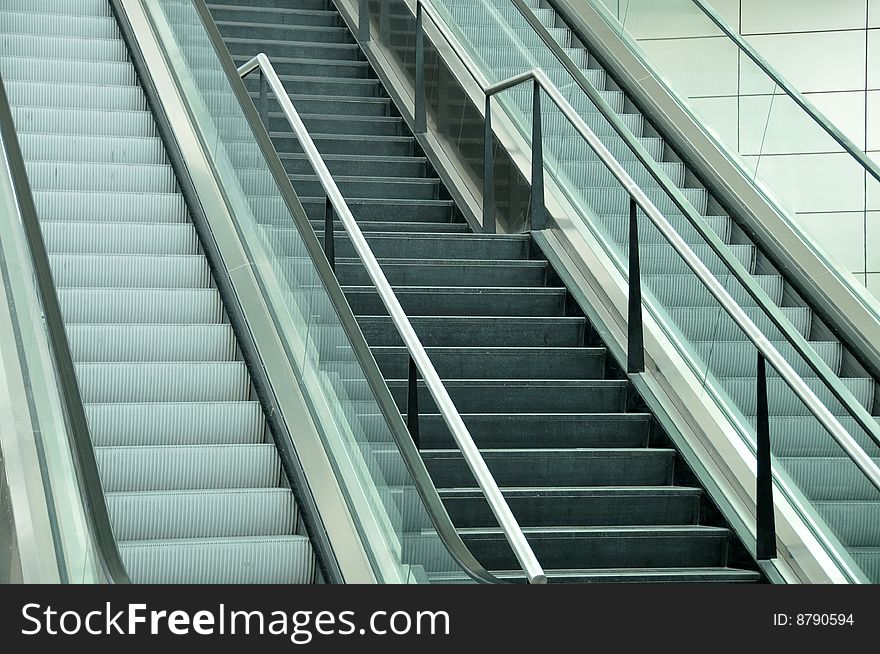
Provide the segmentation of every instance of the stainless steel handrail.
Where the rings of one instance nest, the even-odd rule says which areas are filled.
[[[546,583],[546,576],[470,434],[381,268],[338,187],[267,56],[262,52],[237,69],[242,78],[259,69],[280,105],[282,111],[298,139],[340,221],[345,229],[357,254],[364,264],[366,270],[426,385],[467,464],[473,474],[514,553],[531,583]]]
[[[488,87],[482,82],[485,78],[462,47],[444,20],[426,0],[416,0],[417,10],[421,9],[430,16],[435,26],[453,50],[457,57],[488,96],[531,80],[538,83],[617,179],[706,287],[785,382],[831,435],[873,485],[880,491],[880,469],[815,394],[743,310],[651,201],[561,93],[552,81],[539,69],[517,75]],[[863,426],[874,440],[880,442],[876,422]]]

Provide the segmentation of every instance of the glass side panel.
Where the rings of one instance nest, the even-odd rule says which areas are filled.
[[[0,582],[49,583],[95,583],[104,579],[96,549],[89,530],[71,449],[74,441],[68,426],[33,266],[3,146],[0,142],[0,390],[0,547]]]
[[[437,535],[342,322],[296,223],[220,62],[197,11],[190,0],[159,0],[145,4],[216,171],[277,330],[282,336],[301,387],[360,531],[380,583],[428,581],[432,574],[462,574]],[[303,212],[301,205],[292,210]]]
[[[880,463],[880,449],[771,320],[692,223],[631,150],[517,10],[507,0],[484,0],[478,4],[461,0],[437,0],[449,23],[490,80],[499,81],[534,67],[542,67],[570,103],[691,248],[822,401],[875,460]],[[754,451],[755,443],[757,349],[648,218],[640,214],[639,223],[643,292],[648,306],[744,440]],[[879,493],[778,375],[771,371],[768,386],[772,424],[771,437],[779,478],[828,548],[839,552],[845,545],[844,564],[874,580],[880,580],[880,569],[874,548],[880,545],[880,532],[870,526],[880,501]],[[546,174],[575,209],[577,228],[597,236],[623,275],[627,275],[629,194],[557,107],[544,94],[542,104]],[[753,279],[777,313],[804,337],[810,337],[810,309],[784,306],[782,277],[756,273],[755,247],[733,243],[731,218],[710,203],[707,190],[685,179],[683,165],[671,161],[659,164],[697,213],[706,230],[722,240]],[[604,71],[589,68],[584,60],[584,68],[605,101],[640,137],[641,147],[649,150],[663,146],[626,112],[625,97],[605,78]],[[518,125],[524,140],[531,142],[532,87],[529,82],[499,94],[498,102]],[[831,380],[853,398],[870,425],[874,391],[873,379],[840,377]],[[841,344],[817,341],[813,346],[835,373],[841,374]],[[661,162],[661,150],[650,155]]]
[[[474,198],[481,197],[484,160],[482,107],[477,107],[459,82],[457,75],[448,68],[430,40],[424,40],[425,58],[426,115],[429,132],[438,139],[441,151],[473,186],[468,189]],[[415,80],[415,21],[414,10],[406,0],[370,0],[372,41],[394,67],[399,79],[411,88],[414,98]],[[504,149],[496,148],[494,179],[498,231],[513,233],[522,231],[527,224],[529,187]]]

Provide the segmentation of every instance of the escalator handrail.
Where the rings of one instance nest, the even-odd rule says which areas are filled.
[[[357,223],[352,213],[268,57],[262,52],[237,69],[242,79],[256,70],[260,71],[277,100],[286,119],[296,136],[339,220],[345,229],[358,257],[362,262],[407,350],[482,492],[530,583],[545,583],[546,576],[482,456],[385,275]],[[414,441],[406,439],[402,446],[415,449]],[[465,547],[458,536],[455,547]]]
[[[656,207],[609,150],[541,69],[537,68],[486,87],[483,74],[465,52],[454,33],[427,0],[416,0],[416,11],[423,10],[429,15],[443,38],[450,46],[455,54],[487,96],[495,94],[531,80],[542,88],[597,155],[680,256],[785,382],[818,420],[874,487],[880,490],[880,469],[871,458],[797,373],[684,240],[668,220]],[[877,422],[870,420],[868,424],[863,425],[870,436],[879,443]]]
[[[48,255],[40,224],[4,83],[0,78],[0,137],[13,183],[22,227],[33,267],[35,285],[40,301],[51,354],[56,373],[64,418],[71,440],[72,459],[89,530],[105,580],[111,583],[126,584],[130,581],[115,538],[94,450],[93,441],[78,382]]]
[[[510,0],[516,7],[610,124],[701,236],[775,326],[867,434],[876,444],[880,446],[880,427],[868,412],[856,400],[824,360],[790,322],[748,271],[693,207],[681,191],[644,148],[632,132],[588,80],[526,3],[522,0]],[[880,169],[867,159],[875,176],[880,174]],[[845,136],[840,137],[855,147]],[[808,105],[808,100],[801,98]]]

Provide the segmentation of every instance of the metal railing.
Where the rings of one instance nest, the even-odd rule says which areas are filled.
[[[775,558],[776,542],[772,493],[773,477],[771,466],[769,411],[767,393],[766,362],[772,367],[876,489],[880,490],[880,469],[758,327],[676,230],[541,69],[534,69],[488,86],[481,81],[484,77],[461,47],[457,38],[427,0],[416,0],[416,30],[424,32],[423,15],[428,15],[441,35],[480,87],[485,97],[485,136],[484,179],[493,175],[494,134],[491,129],[492,98],[498,93],[526,83],[534,84],[530,213],[533,227],[543,226],[546,215],[543,193],[543,156],[541,124],[541,90],[545,93],[627,192],[630,200],[628,306],[628,374],[644,373],[643,300],[641,294],[637,214],[638,208],[643,212],[741,330],[758,351],[756,384],[757,404],[756,556],[761,559]],[[849,410],[853,398],[846,392],[838,394],[830,379],[831,371],[804,339],[791,326],[738,261],[734,260],[727,247],[696,212],[676,187],[670,194],[698,230],[704,232],[712,247],[754,298],[795,346],[832,390]],[[414,125],[427,129],[424,75],[417,72]],[[491,221],[494,215],[492,185],[484,184],[483,215]],[[879,443],[878,424],[869,417],[863,421],[859,412],[851,411],[872,438]],[[416,35],[416,63],[424,66],[424,38]],[[369,19],[360,16],[361,38],[369,38]],[[662,183],[672,183],[662,173],[654,176]],[[361,3],[361,9],[368,8],[368,3]],[[648,168],[654,173],[655,163]]]
[[[706,242],[710,248],[768,317],[773,324],[829,389],[834,396],[847,410],[875,443],[880,444],[880,427],[862,405],[857,402],[819,354],[790,322],[748,271],[688,200],[682,192],[648,152],[629,128],[558,43],[524,0],[510,0],[586,95],[664,191]],[[856,147],[843,136],[839,135],[852,148]],[[880,169],[874,166],[876,174],[880,176]]]
[[[418,435],[418,378],[421,377],[486,499],[517,559],[525,572],[530,583],[545,583],[546,576],[455,406],[356,221],[338,187],[267,56],[261,53],[239,68],[239,75],[244,78],[258,70],[260,75],[260,94],[257,105],[267,118],[268,91],[272,92],[277,100],[285,117],[296,135],[325,192],[325,253],[332,267],[335,262],[335,215],[345,230],[357,255],[361,260],[409,354],[409,366],[407,396],[407,425],[413,439],[408,446],[417,449]],[[464,547],[456,533],[460,546]],[[448,533],[440,536],[450,538]]]
[[[91,538],[96,548],[98,563],[107,581],[111,583],[130,583],[114,534],[94,451],[92,438],[78,382],[50,264],[12,114],[4,84],[0,79],[0,137],[14,188],[22,226],[34,271],[34,282],[40,301],[51,353],[56,372],[65,421],[71,438],[70,449]]]

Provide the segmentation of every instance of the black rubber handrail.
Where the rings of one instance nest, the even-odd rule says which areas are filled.
[[[395,401],[364,337],[353,313],[283,166],[209,10],[204,0],[192,0],[230,85],[234,92],[255,139],[271,172],[322,282],[326,289],[382,414],[386,421],[422,501],[442,543],[467,576],[480,583],[507,583],[485,569],[472,554],[455,528],[406,426]]]
[[[50,349],[57,375],[58,386],[68,435],[71,439],[72,458],[91,536],[95,545],[98,561],[107,580],[112,583],[131,583],[117,545],[93,448],[93,441],[83,403],[50,264],[14,123],[4,84],[0,79],[0,133],[14,187],[22,224],[33,268],[36,287],[43,311]]]

